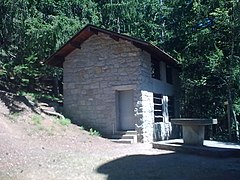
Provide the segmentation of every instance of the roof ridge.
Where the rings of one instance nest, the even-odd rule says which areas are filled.
[[[144,50],[148,52],[149,54],[162,57],[162,61],[163,60],[174,65],[177,65],[178,61],[157,46],[143,40],[141,40],[135,37],[132,37],[128,35],[120,33],[114,32],[115,31],[105,29],[91,24],[87,24],[87,25],[73,36],[64,44],[48,58],[46,60],[44,63],[47,64],[54,66],[61,67],[63,66],[64,58],[70,53],[77,48],[81,48],[81,44],[83,43],[90,37],[94,34],[98,34],[98,32],[100,32],[108,35],[112,38],[116,40],[121,39],[131,42],[135,46]]]

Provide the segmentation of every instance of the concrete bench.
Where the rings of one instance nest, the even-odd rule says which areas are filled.
[[[217,119],[210,119],[192,118],[173,118],[175,119],[171,119],[171,121],[173,124],[182,125],[183,129],[183,140],[184,144],[189,145],[201,146],[203,145],[204,137],[205,126],[208,125],[218,124],[217,123]]]

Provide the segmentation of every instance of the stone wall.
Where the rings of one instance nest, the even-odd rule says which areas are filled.
[[[152,92],[142,91],[142,95],[143,111],[143,141],[146,142],[152,142],[153,140],[153,134],[154,116],[154,109],[153,98],[153,94]]]
[[[142,107],[143,116],[139,119],[143,122],[142,126],[143,130],[142,134],[143,136],[143,142],[150,142],[169,139],[172,137],[176,137],[178,133],[178,129],[174,128],[174,133],[173,128],[171,123],[169,122],[169,118],[168,114],[164,113],[163,116],[163,122],[159,122],[155,123],[154,120],[154,114],[153,93],[162,94],[165,98],[164,103],[167,104],[167,96],[174,96],[176,100],[178,97],[178,73],[176,69],[173,69],[173,84],[166,83],[166,64],[162,60],[160,63],[161,71],[160,69],[161,76],[161,80],[153,79],[151,73],[152,69],[151,64],[151,57],[148,53],[144,53],[141,57],[141,71],[140,84],[140,88],[142,92],[142,99],[143,103]],[[178,103],[175,103],[175,114],[177,117],[179,112],[178,109]]]
[[[161,61],[161,77],[164,77],[161,81],[151,78],[151,56],[147,52],[143,51],[127,41],[121,40],[117,41],[104,34],[100,33],[92,36],[82,44],[81,49],[76,49],[66,57],[64,64],[64,108],[65,114],[72,119],[77,124],[93,128],[99,131],[104,135],[110,135],[115,133],[119,129],[118,122],[118,92],[124,90],[133,90],[133,101],[135,129],[138,133],[138,142],[151,142],[156,139],[154,135],[159,132],[162,138],[165,133],[168,139],[171,130],[167,128],[170,123],[165,122],[161,124],[161,128],[154,123],[154,114],[153,93],[160,93],[166,95],[173,95],[175,92],[174,86],[166,83],[166,78],[164,74],[166,64]]]
[[[134,88],[136,89],[139,82],[139,62],[140,64],[139,58],[141,55],[142,51],[134,46],[130,43],[122,40],[116,41],[104,34],[99,33],[98,35],[94,35],[92,36],[82,44],[81,49],[77,49],[67,56],[64,65],[64,106],[65,114],[73,119],[75,123],[94,128],[105,134],[111,134],[117,130],[116,124],[117,120],[116,109],[116,91],[125,87]],[[136,106],[138,96],[136,92],[134,95],[134,103]]]

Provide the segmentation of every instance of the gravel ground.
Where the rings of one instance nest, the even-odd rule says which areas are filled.
[[[106,139],[100,137],[92,136],[87,132],[74,125],[64,126],[60,125],[51,117],[42,114],[42,122],[37,124],[33,122],[33,117],[37,115],[27,109],[22,112],[17,114],[9,115],[9,111],[4,104],[0,100],[0,179],[7,180],[34,180],[41,179],[78,180],[124,179],[171,179],[177,180],[194,179],[228,179],[235,180],[240,179],[240,158],[229,158],[223,159],[204,157],[154,149],[151,148],[151,144],[119,144],[113,143]]]

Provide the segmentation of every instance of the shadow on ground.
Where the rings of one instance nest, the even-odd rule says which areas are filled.
[[[146,180],[150,179],[167,180],[200,180],[212,179],[210,180],[219,179],[228,179],[235,180],[240,179],[240,159],[234,158],[218,158],[210,158],[192,155],[177,153],[171,153],[173,154],[150,155],[132,155],[123,157],[109,162],[100,166],[96,172],[108,175],[108,180],[129,179],[142,179]]]
[[[33,111],[36,113],[38,113],[35,109],[34,103],[30,102],[27,98],[23,96],[19,96],[15,94],[7,92],[0,90],[0,99],[8,108],[11,114],[12,113],[16,113],[20,112],[24,110],[25,109],[18,104],[23,103]]]

